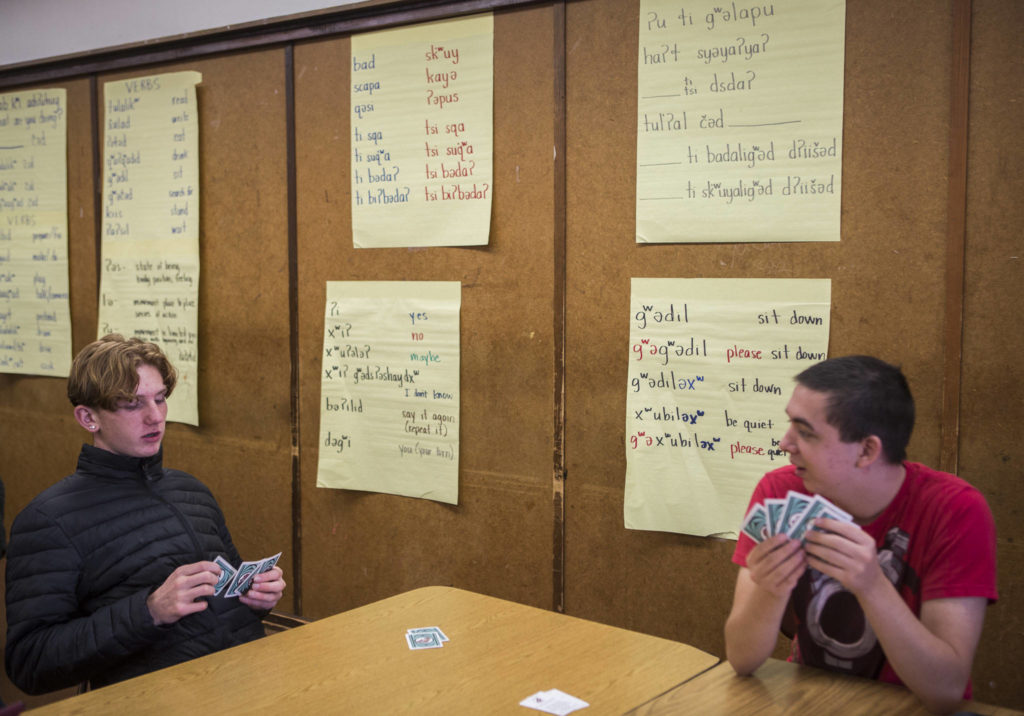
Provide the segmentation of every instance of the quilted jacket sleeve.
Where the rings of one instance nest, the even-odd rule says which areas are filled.
[[[7,565],[6,603],[8,624],[5,663],[8,676],[22,690],[34,694],[70,687],[89,679],[96,673],[127,658],[162,638],[166,631],[154,624],[145,602],[150,590],[141,590],[89,614],[83,613],[77,593],[82,559],[59,525],[31,505],[19,515],[12,526]]]

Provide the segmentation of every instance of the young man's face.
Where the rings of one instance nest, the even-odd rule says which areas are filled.
[[[849,479],[863,450],[860,442],[846,443],[840,439],[838,429],[826,422],[827,394],[815,391],[798,384],[786,408],[791,423],[779,446],[789,453],[791,461],[809,491],[820,494],[842,506],[844,492],[858,489],[856,481]]]
[[[93,411],[96,427],[94,434],[95,446],[116,454],[134,457],[150,457],[159,451],[164,432],[167,409],[166,390],[161,374],[154,366],[144,364],[138,368],[139,380],[134,401],[121,401],[115,411],[99,409]]]

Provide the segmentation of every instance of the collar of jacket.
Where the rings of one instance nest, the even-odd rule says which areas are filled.
[[[150,457],[141,458],[119,455],[91,445],[83,444],[77,466],[78,471],[100,477],[128,478],[141,476],[148,480],[157,480],[163,476],[162,459],[162,446],[158,453]]]

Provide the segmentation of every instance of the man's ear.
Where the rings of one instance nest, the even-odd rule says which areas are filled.
[[[73,414],[76,420],[81,426],[90,432],[95,432],[98,426],[95,413],[91,408],[83,405],[75,406]]]
[[[857,461],[857,466],[862,468],[867,467],[883,457],[883,447],[881,439],[875,435],[870,435],[861,441],[861,449]]]

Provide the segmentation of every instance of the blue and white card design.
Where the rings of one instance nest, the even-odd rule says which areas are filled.
[[[773,535],[783,533],[792,538],[803,541],[808,530],[813,529],[813,521],[817,518],[830,518],[846,522],[853,522],[852,516],[820,495],[811,496],[790,490],[785,499],[768,498],[763,504],[754,504],[748,512],[740,530],[756,542],[761,542]]]
[[[787,533],[790,538],[802,541],[807,530],[812,529],[814,519],[821,517],[826,517],[848,522],[853,521],[851,516],[824,498],[819,495],[814,497],[812,501],[798,517]]]
[[[771,536],[767,513],[764,506],[760,504],[756,504],[752,506],[744,520],[741,531],[756,542],[761,542]]]
[[[215,586],[214,596],[218,596],[233,579],[237,572],[234,567],[221,556],[219,555],[215,557],[214,562],[221,568],[221,573]]]
[[[215,587],[214,597],[224,592],[224,598],[234,598],[246,593],[251,587],[253,578],[258,574],[270,571],[278,562],[282,553],[280,552],[270,557],[252,562],[245,561],[236,569],[219,554],[213,561],[221,568],[221,574]]]
[[[408,645],[411,650],[435,648],[441,648],[449,639],[439,627],[433,626],[431,627],[412,628],[407,630],[406,634],[406,638]]]
[[[769,498],[764,501],[764,507],[767,514],[769,536],[775,536],[777,527],[781,523],[781,519],[787,500],[783,498]]]

